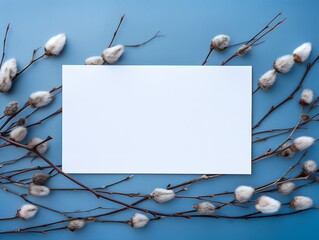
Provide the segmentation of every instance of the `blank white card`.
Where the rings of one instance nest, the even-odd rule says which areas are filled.
[[[63,66],[63,170],[68,173],[156,173],[179,174],[202,174],[207,173],[230,174],[251,174],[251,66],[220,67],[200,66]]]

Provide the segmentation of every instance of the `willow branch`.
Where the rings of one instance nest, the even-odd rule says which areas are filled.
[[[298,84],[292,92],[284,99],[279,103],[276,105],[271,106],[267,113],[253,126],[253,130],[260,126],[260,125],[266,118],[270,116],[272,112],[273,112],[279,108],[287,102],[290,101],[302,86],[303,83],[306,78],[306,77],[310,70],[315,64],[318,60],[319,58],[319,54],[312,62],[307,64],[305,71],[302,76]]]
[[[5,33],[3,42],[3,46],[2,55],[0,63],[0,67],[1,69],[4,60],[5,54],[6,44],[8,32],[10,28],[10,23],[8,23]]]
[[[110,42],[108,46],[108,48],[111,47],[117,34],[120,27],[125,17],[125,14],[121,16],[119,23],[116,29]]]
[[[62,113],[62,108],[60,108],[51,114],[45,117],[40,120],[28,125],[26,125],[26,128],[28,128],[38,125],[42,124],[42,123],[52,117],[61,113]]]
[[[135,44],[124,44],[124,46],[129,47],[138,47],[144,45],[148,43],[154,39],[161,36],[164,36],[159,34],[160,32],[159,30],[157,33],[147,40],[143,42]]]
[[[268,29],[275,19],[276,19],[282,14],[280,13],[279,13],[262,29],[254,36],[244,44],[247,46],[239,51],[241,52],[237,51],[227,59],[228,60],[223,61],[221,65],[225,65],[226,64],[236,57],[238,56],[248,48],[252,46],[258,41],[268,34],[276,28],[286,20],[286,18],[282,20],[277,23],[271,28],[268,31],[264,32],[267,28]]]
[[[37,49],[34,49],[32,53],[32,55],[31,59],[27,65],[16,74],[16,75],[12,80],[12,81],[16,80],[18,76],[19,76],[33,64],[44,57],[46,56],[48,56],[44,53],[38,57],[35,57],[35,52],[36,54]]]

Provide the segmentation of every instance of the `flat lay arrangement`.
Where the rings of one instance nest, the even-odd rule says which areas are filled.
[[[173,37],[163,29],[150,26],[142,37],[134,36],[138,41],[126,44],[128,37],[122,38],[133,15],[121,12],[108,27],[109,37],[100,29],[93,31],[98,38],[110,39],[102,46],[90,45],[90,53],[75,61],[75,56],[67,56],[75,44],[74,53],[82,40],[64,29],[56,34],[56,30],[38,47],[38,37],[28,57],[21,60],[19,50],[25,45],[16,45],[19,27],[12,21],[2,28],[3,39],[0,69],[1,114],[0,119],[0,199],[7,199],[0,211],[0,236],[34,238],[43,237],[50,239],[63,235],[77,239],[85,239],[95,231],[98,237],[105,227],[120,239],[119,234],[128,238],[149,237],[153,231],[159,232],[176,225],[182,228],[198,221],[226,226],[244,224],[274,223],[283,219],[302,219],[306,213],[310,222],[318,213],[318,196],[315,189],[319,179],[317,162],[319,101],[317,76],[319,71],[317,43],[306,36],[289,50],[259,54],[276,42],[278,48],[285,47],[276,34],[284,30],[290,20],[298,17],[279,12],[261,17],[258,27],[247,22],[244,36],[235,37],[225,28],[224,32],[205,29],[212,37],[205,40],[206,44],[196,63],[164,64],[165,56],[160,64],[134,62],[134,55],[145,54],[155,48],[165,48]],[[50,79],[54,76],[61,76],[52,82],[31,81],[33,77]],[[205,230],[200,230],[199,236],[205,238]],[[167,234],[167,239],[178,238]],[[256,67],[254,60],[261,63]],[[195,238],[195,232],[188,239]]]

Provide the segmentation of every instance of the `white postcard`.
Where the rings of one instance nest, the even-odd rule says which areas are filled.
[[[157,174],[251,174],[251,80],[252,70],[250,66],[92,66],[70,66],[63,66],[63,144],[62,169],[68,173],[134,173]]]

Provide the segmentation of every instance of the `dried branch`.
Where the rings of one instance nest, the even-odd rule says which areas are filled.
[[[238,56],[247,49],[252,46],[257,42],[276,28],[286,20],[286,18],[285,18],[277,23],[271,28],[265,32],[264,31],[269,28],[272,23],[280,16],[281,16],[281,13],[279,13],[262,29],[254,36],[244,44],[247,46],[239,51],[236,51],[233,55],[228,58],[227,60],[223,61],[221,65],[225,65],[226,64],[236,57]]]
[[[5,33],[3,42],[3,46],[2,55],[0,63],[0,67],[1,69],[4,60],[5,54],[6,44],[8,32],[10,28],[10,23],[8,23]]]
[[[129,47],[138,47],[144,45],[148,43],[154,39],[161,36],[164,36],[159,34],[160,32],[159,30],[157,33],[147,40],[141,43],[133,44],[124,44],[124,46]]]
[[[119,23],[116,29],[110,42],[108,46],[108,48],[111,47],[117,34],[120,27],[125,17],[125,14],[121,16]]]
[[[315,64],[318,60],[319,58],[319,54],[312,62],[307,64],[305,71],[298,84],[295,88],[286,98],[276,105],[271,106],[267,113],[253,126],[253,130],[260,126],[260,125],[266,118],[270,116],[272,112],[273,112],[279,108],[287,102],[290,101],[302,86],[303,83],[310,70]]]
[[[41,55],[37,57],[35,57],[35,55],[38,49],[34,49],[32,53],[32,55],[31,59],[28,64],[19,71],[12,80],[12,81],[16,80],[18,76],[19,76],[33,64],[39,60],[45,57],[46,56],[50,57],[44,53]]]

